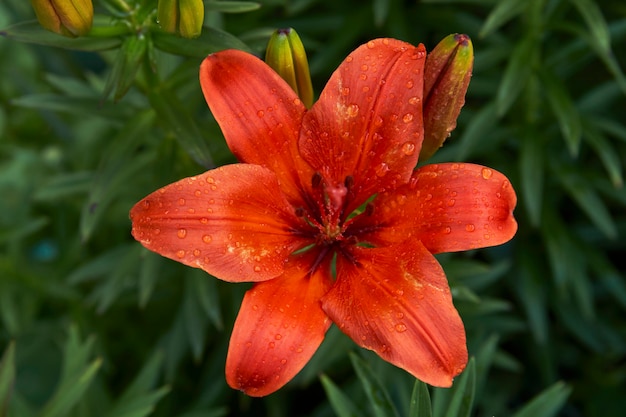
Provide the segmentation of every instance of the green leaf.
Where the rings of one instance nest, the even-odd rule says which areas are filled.
[[[163,257],[146,249],[147,250],[142,250],[137,260],[140,263],[141,267],[138,280],[139,306],[143,308],[146,306],[149,300],[157,281],[158,281],[160,269],[162,265]]]
[[[594,1],[590,0],[570,0],[578,10],[581,16],[586,22],[590,30],[592,38],[593,38],[603,51],[609,52],[611,48],[611,42],[608,27],[600,9]]]
[[[390,0],[373,0],[372,7],[373,7],[374,23],[375,27],[379,27],[383,26],[388,17],[389,13],[390,5]]]
[[[225,31],[210,27],[204,27],[202,33],[198,38],[192,39],[185,39],[169,33],[157,31],[152,33],[152,37],[155,47],[165,52],[172,54],[204,59],[207,55],[225,49],[237,49],[245,51],[250,51],[249,47],[239,39]]]
[[[484,38],[486,37],[523,11],[527,8],[527,3],[519,0],[502,0],[504,1],[499,1],[489,14],[479,33],[479,37]]]
[[[608,238],[613,239],[617,238],[618,233],[614,222],[606,206],[602,200],[586,181],[578,173],[560,166],[556,168],[558,178],[568,193],[591,220],[597,228],[603,232]]]
[[[347,395],[342,392],[339,387],[336,386],[326,375],[322,374],[320,378],[323,387],[325,391],[331,406],[338,417],[363,417],[363,415]]]
[[[543,345],[547,342],[549,325],[546,301],[546,284],[542,277],[543,276],[540,264],[537,262],[538,254],[531,248],[521,248],[519,256],[519,278],[516,283],[517,292],[520,298],[528,319],[530,328],[535,340],[538,344]]]
[[[85,116],[93,116],[105,118],[115,124],[119,124],[121,120],[125,120],[130,112],[135,111],[132,107],[124,104],[115,104],[107,102],[103,103],[101,99],[78,97],[70,97],[54,94],[32,94],[19,97],[11,100],[11,104],[22,107],[78,114]]]
[[[408,417],[432,417],[432,409],[431,405],[430,396],[427,384],[419,380],[416,380],[413,390],[410,402],[410,406],[409,413]]]
[[[102,51],[117,48],[122,43],[119,37],[91,37],[87,36],[71,38],[48,31],[42,28],[37,21],[27,21],[15,24],[1,31],[0,35],[16,41],[75,50],[86,51]]]
[[[134,83],[138,72],[144,60],[145,55],[149,45],[149,37],[141,34],[136,36],[130,36],[125,39],[115,58],[110,72],[105,85],[103,94],[104,98],[108,98],[113,91],[113,100],[117,102],[125,95]]]
[[[106,415],[106,417],[144,417],[151,413],[160,399],[169,392],[169,387],[163,387],[154,391],[154,387],[162,370],[163,360],[163,356],[162,352],[156,351],[144,366],[133,382],[126,390],[112,408]]]
[[[597,129],[587,124],[584,129],[584,139],[594,150],[601,160],[606,170],[613,185],[617,188],[621,188],[623,184],[622,164],[617,150],[613,147],[608,139]]]
[[[555,415],[563,406],[571,391],[571,388],[562,382],[558,382],[545,390],[528,403],[521,409],[515,413],[512,417],[550,417]]]
[[[534,227],[538,227],[541,223],[542,201],[543,203],[544,173],[544,149],[542,136],[533,130],[529,129],[524,131],[521,147],[520,163],[521,175],[521,191],[523,196],[522,200],[528,213],[531,223]]]
[[[371,405],[375,416],[380,417],[398,417],[398,412],[393,404],[389,395],[385,388],[374,374],[370,367],[360,358],[355,353],[350,353],[350,359],[360,381],[363,387]]]
[[[511,57],[505,70],[496,96],[496,102],[497,116],[501,117],[506,114],[511,106],[517,99],[526,86],[532,73],[534,63],[536,60],[539,49],[535,38],[530,35],[514,44]]]
[[[80,341],[78,331],[75,327],[71,327],[69,333],[64,349],[63,364],[61,375],[61,379],[53,396],[45,405],[39,417],[64,417],[74,408],[81,399],[94,378],[102,363],[102,359],[98,358],[89,363],[88,360],[92,353],[94,339],[90,338],[84,343]]]
[[[485,106],[476,114],[472,117],[463,134],[458,141],[458,146],[456,160],[467,160],[469,156],[474,154],[478,148],[484,147],[485,139],[493,130],[498,119],[497,110],[497,105],[494,101]]]
[[[95,175],[88,198],[83,206],[80,222],[80,230],[83,241],[87,241],[91,236],[113,200],[123,192],[128,181],[140,173],[153,159],[153,153],[145,151],[139,153],[135,150],[144,139],[153,124],[155,115],[151,110],[147,110],[129,119],[127,123],[116,137],[111,140],[101,159],[100,165]]]
[[[0,361],[0,415],[2,415],[4,411],[8,409],[12,397],[16,374],[15,365],[15,343],[11,342],[6,348]]]
[[[242,1],[205,1],[205,15],[209,12],[234,13],[242,13],[257,10],[261,7],[261,4],[256,2]]]
[[[451,388],[435,388],[433,395],[433,415],[444,417],[468,417],[471,413],[474,399],[476,378],[475,369],[475,359],[472,357],[463,373],[455,380]]]
[[[214,164],[210,149],[207,144],[208,143],[198,125],[193,118],[190,111],[186,111],[185,107],[175,93],[162,84],[149,92],[148,97],[160,120],[163,123],[172,131],[182,148],[199,164],[205,168],[213,168]]]
[[[561,132],[565,140],[571,155],[576,157],[579,151],[582,134],[581,116],[575,106],[564,84],[553,74],[547,70],[543,70],[540,74],[544,89],[553,112],[558,120]]]

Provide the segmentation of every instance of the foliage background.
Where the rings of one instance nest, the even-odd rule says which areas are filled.
[[[346,54],[364,41],[380,36],[395,37],[432,49],[447,33],[465,32],[475,41],[475,72],[457,130],[432,161],[472,161],[493,167],[508,175],[517,191],[519,231],[514,241],[502,247],[439,257],[451,282],[456,304],[466,324],[472,365],[451,391],[431,389],[433,415],[518,416],[622,416],[626,387],[626,262],[626,191],[623,184],[623,166],[626,161],[626,79],[620,67],[626,65],[626,5],[617,0],[556,0],[374,1],[271,0],[255,3],[206,1],[205,27],[199,40],[187,40],[159,32],[152,13],[157,1],[124,1],[96,0],[96,21],[91,36],[72,41],[40,30],[34,22],[12,26],[35,18],[28,1],[4,0],[0,5],[0,63],[0,350],[0,416],[183,416],[348,416],[431,415],[423,385],[359,348],[334,328],[310,364],[286,388],[267,398],[253,400],[227,388],[222,372],[230,330],[246,285],[227,284],[148,252],[130,238],[128,211],[137,200],[164,184],[234,160],[202,98],[197,79],[198,64],[207,53],[233,46],[261,54],[273,28],[295,27],[307,48],[317,93]]]

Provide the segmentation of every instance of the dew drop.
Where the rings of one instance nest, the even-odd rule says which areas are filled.
[[[414,82],[412,80],[408,80],[406,84],[406,88],[409,89],[413,88]]]
[[[404,115],[402,119],[404,123],[410,123],[413,119],[413,114],[409,113],[408,113]]]
[[[208,224],[209,221],[208,218],[204,218],[204,217],[200,219],[200,222],[203,224]]]
[[[296,354],[297,353],[301,353],[303,352],[303,348],[299,347],[295,349]]]
[[[265,114],[263,110],[259,110],[257,113],[257,116],[260,118],[264,117],[264,113]]]
[[[180,250],[176,252],[176,256],[180,259],[184,258],[185,256],[185,252],[184,250]]]
[[[488,234],[484,234],[483,236],[485,240],[489,240],[490,239],[490,235]]]
[[[410,156],[414,154],[416,149],[416,147],[414,143],[412,142],[405,142],[402,146],[402,151],[405,155]]]
[[[347,58],[346,56],[345,62],[349,63],[353,61],[353,57],[352,56],[348,56]]]
[[[350,88],[346,87],[343,87],[341,90],[341,94],[344,96],[348,96],[350,93]]]
[[[254,271],[256,272],[260,272],[261,271],[261,267],[257,265],[257,266],[254,267]]]
[[[493,172],[491,169],[487,168],[482,168],[481,174],[484,179],[488,179],[492,177],[493,173]]]
[[[444,233],[446,234],[450,234],[451,232],[451,228],[447,226],[447,227],[444,228]]]
[[[414,97],[409,98],[408,102],[412,105],[416,105],[420,103],[421,101],[422,100],[418,97],[414,96]]]
[[[157,228],[153,230],[153,232],[155,235],[159,235],[161,232],[162,231],[158,228]]]
[[[283,365],[285,365],[287,362],[287,360],[285,359],[281,359],[280,363]]]
[[[455,205],[455,201],[454,199],[449,199],[451,200],[448,200],[447,204],[450,208],[451,207]]]
[[[270,350],[271,349],[275,348],[275,344],[274,342],[270,342],[268,346],[269,346]]]
[[[399,323],[395,325],[395,329],[396,331],[401,333],[406,331],[407,330],[407,326],[406,325],[402,323]]]
[[[468,232],[472,232],[476,229],[475,228],[474,224],[467,224],[465,227],[466,231]]]
[[[376,45],[375,44],[373,41],[369,41],[367,44],[367,46],[370,50],[371,49],[375,48]]]
[[[212,241],[212,237],[209,235],[204,235],[202,238],[203,242],[206,243],[210,243]]]
[[[146,200],[143,201],[144,208],[149,209],[151,204],[150,205],[150,201]]]
[[[376,116],[374,120],[374,126],[376,127],[380,127],[383,123],[383,118],[380,116]]]
[[[193,252],[193,254],[195,257],[199,257],[201,253],[201,251],[197,249],[196,248]]]
[[[359,106],[356,104],[352,104],[347,107],[347,115],[352,118],[357,116],[359,111]]]
[[[433,195],[429,193],[425,196],[425,200],[428,201],[432,200],[433,196]]]
[[[253,305],[252,308],[254,311],[258,311],[258,305]]]
[[[215,182],[214,178],[209,176],[208,176],[205,181],[210,184],[214,184]]]
[[[280,334],[276,334],[275,337],[276,340],[280,340],[282,339],[282,335]]]
[[[184,198],[180,198],[178,199],[178,203],[180,206],[184,206],[186,204],[186,200]]]
[[[384,177],[390,169],[388,165],[384,162],[380,164],[375,168],[375,172],[378,177]]]
[[[367,64],[362,64],[361,66],[361,70],[364,71],[368,71],[369,68]]]
[[[183,239],[185,238],[187,234],[187,230],[183,228],[179,229],[178,228],[177,234],[178,238]]]

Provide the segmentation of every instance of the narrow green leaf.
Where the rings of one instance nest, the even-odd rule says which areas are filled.
[[[173,54],[203,59],[208,55],[215,52],[226,49],[237,49],[246,51],[250,51],[250,48],[240,40],[227,32],[210,27],[204,27],[202,33],[198,38],[190,39],[181,38],[175,35],[164,32],[153,32],[152,37],[155,47],[165,52]]]
[[[427,384],[419,380],[416,380],[411,397],[409,413],[408,417],[432,417],[432,411],[430,397]]]
[[[515,43],[512,50],[511,57],[505,70],[496,96],[496,101],[497,115],[501,117],[506,114],[511,106],[517,99],[520,94],[524,89],[530,78],[539,48],[537,47],[535,37],[529,36]]]
[[[234,13],[242,13],[257,10],[261,7],[261,3],[246,1],[205,1],[205,15],[209,12]]]
[[[585,21],[590,30],[591,35],[602,49],[604,51],[608,52],[611,48],[610,44],[611,42],[608,27],[600,9],[594,1],[590,0],[570,0],[578,10],[581,16]]]
[[[521,191],[523,196],[522,200],[525,207],[528,212],[531,223],[534,227],[538,227],[541,223],[541,217],[543,197],[544,179],[544,150],[542,137],[538,132],[529,129],[524,131],[521,146],[520,164],[521,176]]]
[[[608,238],[613,239],[617,238],[617,230],[614,222],[606,206],[602,200],[586,181],[576,172],[568,171],[561,168],[556,169],[558,178],[566,190],[578,205],[587,215],[597,228],[603,232]]]
[[[16,373],[15,368],[15,343],[11,342],[6,348],[0,361],[0,415],[3,415],[4,411],[8,409],[12,397]]]
[[[458,145],[457,154],[455,159],[460,160],[467,160],[469,156],[474,154],[480,147],[484,146],[484,140],[493,129],[498,119],[497,110],[497,103],[492,102],[485,106],[476,114],[472,117],[463,134],[458,140]]]
[[[219,294],[216,285],[217,281],[203,271],[197,270],[190,270],[190,282],[189,283],[198,301],[198,303],[206,315],[217,329],[223,329],[222,313],[221,315]]]
[[[559,80],[557,76],[551,73],[547,70],[543,70],[540,74],[544,89],[553,112],[558,120],[561,132],[565,140],[571,155],[575,157],[578,155],[582,134],[581,116],[575,106],[564,84]]]
[[[520,251],[519,256],[519,278],[516,283],[517,293],[519,296],[527,316],[529,325],[534,338],[539,345],[543,345],[547,342],[548,336],[548,317],[545,288],[546,284],[542,279],[541,265],[537,261],[537,253],[531,248],[525,248]]]
[[[550,417],[555,415],[562,407],[569,396],[571,391],[571,388],[562,382],[558,382],[545,390],[528,403],[521,409],[515,413],[512,417]]]
[[[141,267],[138,280],[139,306],[143,308],[147,305],[157,281],[158,281],[160,269],[162,265],[163,257],[145,249],[142,251],[137,260],[140,263]]]
[[[16,41],[75,50],[86,51],[102,51],[117,48],[121,43],[120,37],[92,37],[86,36],[75,38],[66,37],[43,29],[37,21],[27,21],[15,24],[5,29],[0,31],[0,35]]]
[[[523,11],[524,11],[528,4],[525,2],[517,0],[504,0],[496,3],[496,6],[491,11],[479,33],[479,37],[486,37]]]
[[[150,358],[136,377],[132,383],[125,391],[120,398],[106,415],[106,417],[144,417],[151,413],[160,399],[169,392],[169,387],[164,387],[154,390],[163,366],[163,353],[157,350]]]
[[[390,0],[373,0],[372,7],[373,5],[374,25],[377,27],[381,27],[385,23],[387,19],[389,14],[390,4]]]
[[[207,328],[207,316],[204,314],[195,290],[194,280],[193,277],[185,276],[185,295],[182,303],[183,313],[183,317],[187,338],[191,347],[194,359],[198,361],[201,359],[205,343]]]
[[[94,116],[104,118],[114,124],[120,125],[120,120],[124,120],[136,110],[130,106],[123,103],[114,104],[109,102],[104,102],[99,98],[71,97],[63,96],[55,94],[32,94],[19,97],[11,100],[11,104],[22,107],[74,114],[80,114],[84,116]]]
[[[63,173],[53,177],[35,192],[34,198],[39,201],[53,201],[65,198],[77,194],[87,193],[93,180],[93,172],[78,171],[74,172]]]
[[[362,413],[358,409],[348,396],[341,391],[339,387],[336,386],[326,375],[322,374],[320,378],[323,387],[325,391],[331,406],[338,417],[364,417]]]
[[[449,389],[448,394],[449,401],[447,411],[446,409],[445,417],[469,417],[471,413],[474,401],[476,377],[475,372],[475,360],[472,356],[469,361],[467,366],[463,373],[455,379],[453,386]]]
[[[149,37],[142,35],[130,36],[125,39],[115,58],[104,88],[103,95],[105,99],[109,97],[112,92],[114,101],[119,101],[128,91],[134,83],[137,74],[143,62],[145,54],[149,45]]]
[[[380,417],[398,417],[398,413],[388,393],[368,365],[354,353],[350,353],[350,359],[360,381],[363,387],[371,405],[375,416]]]
[[[102,364],[102,359],[98,358],[92,362],[73,380],[68,381],[59,387],[53,398],[48,402],[41,413],[41,417],[62,417],[66,416],[82,397]]]
[[[493,364],[499,341],[498,335],[494,334],[487,338],[481,345],[476,356],[476,387],[475,392],[476,398],[480,399],[483,392],[483,388],[487,380],[491,366]]]
[[[158,87],[149,92],[148,97],[152,106],[156,111],[161,122],[165,124],[173,133],[184,150],[199,164],[205,168],[210,168],[214,167],[213,159],[209,148],[202,132],[189,111],[185,111],[185,107],[175,93],[162,84]]]
[[[102,359],[98,358],[88,363],[89,358],[92,354],[94,339],[90,338],[83,342],[80,339],[77,328],[73,326],[70,328],[64,349],[61,377],[56,390],[52,397],[45,405],[39,417],[63,417],[73,409],[83,396],[100,367],[102,363]]]
[[[587,124],[584,129],[584,139],[594,150],[601,160],[608,174],[612,184],[617,188],[623,187],[623,181],[622,166],[619,154],[606,137],[595,128]]]

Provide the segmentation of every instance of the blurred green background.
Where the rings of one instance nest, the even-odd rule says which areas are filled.
[[[156,0],[95,0],[95,25],[90,36],[69,40],[38,28],[29,1],[3,0],[0,4],[0,305],[0,417],[105,416],[109,417],[326,416],[623,416],[626,394],[626,192],[623,182],[626,148],[626,4],[620,0],[339,1],[335,0],[206,1],[203,33],[198,39],[184,39],[160,31],[155,21]],[[234,47],[262,54],[273,29],[293,26],[306,44],[317,94],[344,57],[359,44],[376,37],[394,37],[432,49],[446,34],[467,33],[474,42],[475,68],[466,103],[453,135],[431,161],[470,161],[490,166],[508,175],[517,191],[519,232],[511,243],[497,248],[440,256],[467,331],[469,351],[475,358],[451,390],[429,388],[370,353],[360,349],[333,327],[310,364],[287,387],[268,397],[254,400],[226,387],[223,370],[229,336],[246,285],[227,284],[149,252],[131,238],[128,211],[136,201],[164,184],[234,161],[202,97],[197,78],[198,65],[207,53]]]

